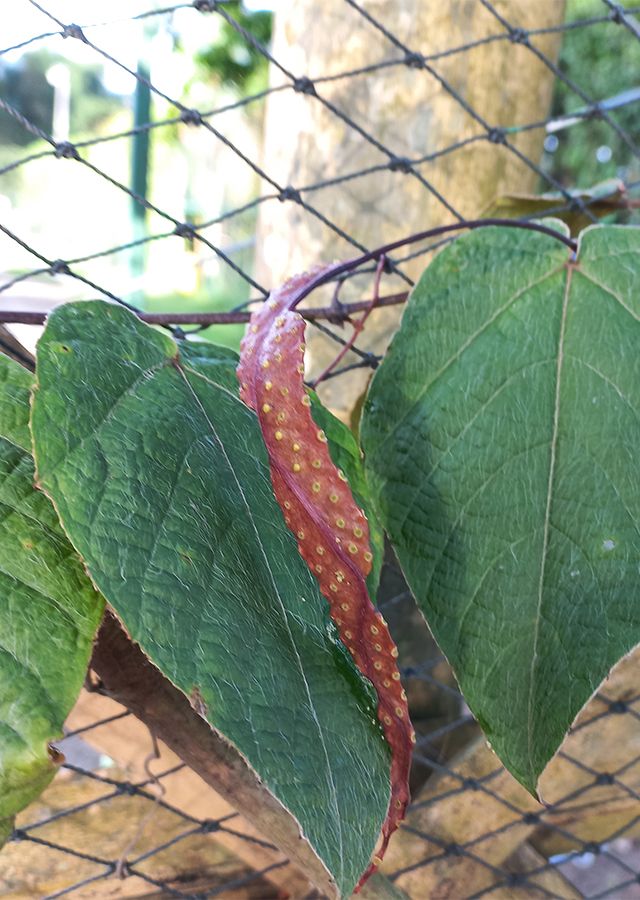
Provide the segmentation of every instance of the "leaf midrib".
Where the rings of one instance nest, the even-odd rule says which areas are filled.
[[[536,777],[532,755],[533,713],[533,705],[535,685],[535,667],[538,656],[537,652],[544,587],[544,582],[548,545],[549,531],[556,457],[556,451],[559,427],[560,396],[566,321],[570,290],[574,268],[570,264],[567,268],[567,276],[563,302],[562,316],[558,344],[558,356],[554,413],[554,423],[550,451],[550,460],[547,499],[545,513],[539,584],[535,621],[527,712],[527,749],[529,769],[529,776],[533,781]]]

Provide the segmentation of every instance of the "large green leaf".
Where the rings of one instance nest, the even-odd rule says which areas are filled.
[[[145,325],[125,309],[99,301],[65,305],[52,314],[38,348],[38,386],[35,392],[32,419],[39,484],[52,496],[66,530],[95,580],[133,637],[162,672],[188,695],[195,689],[203,699],[209,721],[239,749],[277,798],[296,816],[307,839],[335,879],[341,894],[349,895],[372,852],[390,799],[389,752],[374,711],[376,698],[370,685],[360,677],[329,618],[329,608],[301,557],[272,493],[266,452],[255,416],[229,387],[222,359],[217,377],[214,352],[182,345]]]
[[[46,787],[58,768],[48,751],[48,742],[61,737],[63,724],[81,688],[104,603],[83,570],[81,562],[62,531],[51,501],[34,490],[34,465],[29,449],[29,392],[34,377],[8,358],[0,355],[0,847],[11,833],[13,817]]]
[[[507,229],[487,229],[466,235],[437,257],[415,288],[387,357],[373,379],[361,425],[366,469],[377,511],[396,548],[401,565],[436,638],[453,665],[467,701],[505,765],[530,791],[535,791],[539,775],[560,744],[571,722],[617,661],[640,641],[640,484],[637,462],[640,445],[640,229],[595,226],[583,233],[577,269],[568,264],[567,248],[547,235]]]

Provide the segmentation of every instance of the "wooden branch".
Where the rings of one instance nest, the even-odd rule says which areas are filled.
[[[249,311],[240,310],[231,312],[191,313],[138,313],[138,317],[147,324],[166,325],[183,325],[206,326],[218,324],[235,324],[248,322],[251,314]],[[334,306],[303,308],[299,310],[306,320],[325,319],[336,324],[347,320],[353,314],[367,310],[371,304],[371,299],[345,304],[340,304],[338,308]],[[48,314],[44,312],[0,310],[0,323],[15,324],[44,325]],[[408,291],[379,297],[375,307],[398,305],[407,301]]]
[[[291,814],[269,791],[239,752],[194,711],[187,697],[167,680],[128,636],[114,613],[108,609],[99,631],[90,666],[99,678],[108,696],[125,706],[226,801],[283,853],[284,857],[271,851],[271,862],[288,858],[328,898],[338,898],[335,883],[301,834],[298,823]],[[240,854],[237,845],[233,851]]]

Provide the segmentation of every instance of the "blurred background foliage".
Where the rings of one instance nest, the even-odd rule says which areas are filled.
[[[266,89],[268,85],[268,62],[262,53],[245,40],[229,23],[222,20],[218,39],[199,51],[194,59],[205,75],[224,87],[236,89],[241,97],[255,94]],[[253,12],[247,12],[239,1],[225,5],[224,10],[229,15],[263,46],[268,47],[271,41],[273,21],[273,12],[265,10]]]
[[[189,108],[207,112],[233,106],[240,99],[258,95],[251,103],[218,114],[210,122],[251,159],[261,159],[265,100],[260,94],[269,86],[268,60],[218,14],[197,18],[178,8],[153,19],[124,21],[113,37],[119,60],[126,51],[129,68],[148,63],[152,83]],[[52,158],[50,145],[33,135],[21,123],[0,108],[0,169],[29,154],[50,151],[43,159],[5,172],[0,183],[0,218],[48,258],[74,259],[132,241],[131,204],[125,194],[70,163]],[[257,206],[219,223],[214,220],[254,200],[263,188],[257,175],[247,176],[247,167],[221,141],[203,141],[198,129],[178,121],[149,131],[148,200],[180,220],[203,226],[203,235],[248,273],[253,269]],[[52,134],[54,94],[50,73],[60,63],[68,68],[70,84],[69,139],[75,143],[131,130],[137,89],[133,77],[86,50],[80,42],[54,36],[0,56],[0,97],[46,134]],[[220,261],[213,250],[200,242],[152,241],[144,246],[143,275],[135,275],[127,249],[77,266],[77,270],[125,298],[134,298],[149,311],[213,311],[231,309],[255,295],[245,280]],[[541,167],[567,189],[587,189],[616,176],[630,182],[640,179],[639,160],[607,123],[593,118],[548,134]],[[591,99],[601,102],[640,85],[640,41],[630,40],[625,28],[612,22],[567,30],[563,36],[559,66]],[[82,148],[82,156],[125,185],[132,184],[133,137]],[[263,46],[270,46],[274,14],[267,10],[250,11],[238,0],[225,1],[223,9]],[[11,245],[0,246],[0,273],[10,277],[33,268],[33,257]],[[550,116],[569,115],[587,104],[558,77],[556,81]],[[607,15],[610,11],[601,0],[567,0],[567,23]],[[610,111],[611,118],[640,145],[639,101]],[[237,347],[243,326],[219,326],[204,333],[213,340]],[[151,122],[176,118],[175,106],[151,92]],[[144,218],[147,235],[162,234],[174,226],[153,211]],[[103,33],[98,27],[89,34],[102,47]],[[50,274],[31,279],[49,287]],[[622,6],[636,11],[638,1],[624,0]],[[78,228],[90,211],[91,227]],[[538,193],[550,192],[541,178]],[[44,31],[53,24],[43,19]]]
[[[566,30],[563,36],[559,67],[590,99],[602,102],[634,87],[640,88],[640,42],[628,40],[626,29],[612,22]],[[570,126],[555,133],[557,145],[553,152],[544,154],[543,166],[548,173],[565,187],[587,189],[604,180],[615,177],[630,181],[640,178],[640,164],[622,138],[614,132],[607,122],[589,118],[578,125]],[[587,104],[561,79],[556,78],[550,115],[559,116],[573,113]],[[629,135],[636,145],[640,144],[640,103],[636,102],[611,111],[611,118]],[[600,0],[568,0],[566,19],[567,23],[606,15],[609,11]],[[624,0],[620,5],[630,10],[640,11],[638,0]],[[540,184],[541,191],[548,191],[548,185]],[[547,140],[547,146],[553,147],[556,142]]]

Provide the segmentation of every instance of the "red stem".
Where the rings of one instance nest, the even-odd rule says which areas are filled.
[[[365,322],[373,309],[376,305],[379,299],[379,288],[381,276],[386,262],[386,257],[383,253],[378,262],[375,278],[373,296],[361,318],[353,323],[353,333],[347,344],[346,342],[335,358],[319,377],[314,380],[311,386],[315,389],[319,383],[323,381],[328,375],[343,358],[348,351],[353,345],[358,335],[362,332]],[[332,303],[337,299],[337,289]]]
[[[316,288],[339,275],[352,271],[370,260],[376,260],[394,250],[404,246],[451,232],[464,229],[474,230],[478,228],[494,226],[515,228],[540,232],[561,241],[576,254],[578,249],[578,242],[549,227],[530,222],[497,218],[487,218],[466,221],[438,227],[421,232],[380,247],[361,256],[335,265],[321,275],[309,282],[296,299],[292,309],[297,305]]]

